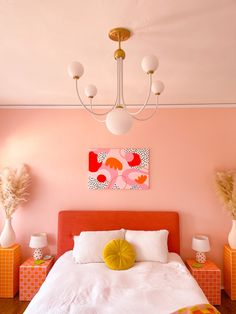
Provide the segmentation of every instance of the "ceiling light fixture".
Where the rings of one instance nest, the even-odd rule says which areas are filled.
[[[105,122],[107,127],[110,132],[116,135],[126,134],[132,126],[134,119],[141,121],[149,120],[156,112],[158,105],[158,97],[164,89],[164,84],[160,81],[156,81],[152,82],[152,76],[159,64],[158,59],[154,56],[147,56],[143,58],[141,65],[144,71],[148,76],[149,80],[148,93],[145,101],[141,108],[135,112],[129,112],[125,103],[123,93],[123,61],[125,58],[125,52],[121,47],[121,42],[127,40],[131,35],[130,30],[123,28],[115,28],[110,31],[109,34],[110,39],[119,43],[118,49],[114,53],[114,57],[117,62],[117,95],[116,100],[111,109],[104,113],[98,113],[93,110],[93,99],[97,92],[97,88],[93,85],[88,85],[85,89],[85,94],[89,99],[90,103],[89,106],[83,103],[78,90],[78,80],[83,74],[84,70],[82,64],[78,62],[72,62],[68,67],[68,73],[76,81],[76,90],[78,98],[81,104],[88,112],[92,114],[95,119],[100,122]],[[144,118],[138,116],[147,106],[152,91],[156,96],[156,102],[154,111],[146,117]],[[98,119],[97,116],[106,116],[106,118],[102,120]]]

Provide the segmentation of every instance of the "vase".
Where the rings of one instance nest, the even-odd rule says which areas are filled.
[[[15,244],[15,239],[16,239],[14,230],[13,230],[11,222],[12,218],[10,217],[8,218],[6,218],[3,230],[2,231],[0,238],[0,243],[1,247],[6,248],[7,248]]]
[[[232,249],[236,249],[236,220],[232,220],[232,226],[228,236],[228,242],[230,246]]]

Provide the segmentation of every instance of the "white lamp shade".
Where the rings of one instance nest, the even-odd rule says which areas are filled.
[[[151,88],[152,92],[156,95],[160,95],[163,91],[165,87],[162,81],[154,81],[152,84]]]
[[[115,109],[108,113],[106,119],[106,125],[108,129],[112,134],[116,135],[120,135],[124,134],[128,132],[132,126],[133,122],[133,118],[131,116],[125,109],[121,108],[115,108]]]
[[[87,85],[84,90],[85,94],[87,97],[92,98],[97,94],[97,90],[96,86],[95,86],[91,84],[89,85]]]
[[[142,60],[141,64],[142,68],[145,73],[154,72],[157,68],[159,64],[159,62],[156,56],[151,55],[149,56],[145,56]]]
[[[208,237],[203,235],[195,235],[192,239],[192,248],[194,251],[201,252],[206,252],[210,251],[210,245]]]
[[[83,75],[84,71],[84,69],[81,63],[75,61],[71,63],[68,67],[68,73],[70,77],[75,78],[79,78]]]
[[[38,248],[42,248],[47,246],[47,237],[46,233],[39,233],[31,235],[29,246],[30,247],[35,249]]]

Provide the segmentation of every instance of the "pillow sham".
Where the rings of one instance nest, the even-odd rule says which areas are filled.
[[[130,268],[134,265],[135,261],[135,252],[132,245],[127,241],[123,239],[113,239],[106,244],[103,250],[103,259],[107,267],[113,270],[125,270]]]
[[[102,252],[104,247],[106,243],[115,238],[119,238],[124,239],[124,235],[125,229],[120,230],[98,231],[87,231],[81,232],[79,236],[74,236],[74,240],[73,257],[77,263],[90,263],[103,262],[102,256]]]
[[[136,261],[155,261],[163,263],[168,263],[168,246],[167,241],[169,232],[168,230],[148,231],[126,230],[125,236],[125,240],[132,244],[135,250],[136,254]]]

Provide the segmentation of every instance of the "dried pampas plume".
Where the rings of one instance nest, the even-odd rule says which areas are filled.
[[[216,175],[216,184],[217,190],[219,197],[222,201],[226,210],[228,210],[234,219],[236,220],[236,184],[235,179],[236,174],[232,171],[223,171],[221,172],[217,172]]]
[[[30,180],[30,176],[27,168],[24,164],[18,169],[5,168],[0,174],[0,201],[2,206],[5,211],[7,218],[10,218],[17,208],[19,204],[27,201],[29,194],[27,191],[29,186]]]

